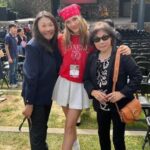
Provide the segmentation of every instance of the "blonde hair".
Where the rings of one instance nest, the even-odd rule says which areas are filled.
[[[80,44],[85,48],[87,48],[87,46],[89,42],[89,38],[88,25],[84,18],[80,16],[77,16],[77,19],[79,19],[80,25],[79,33],[80,35]],[[71,32],[67,26],[66,22],[65,24],[64,33],[63,35],[64,45],[66,47],[70,46],[71,42],[70,41],[71,36]]]

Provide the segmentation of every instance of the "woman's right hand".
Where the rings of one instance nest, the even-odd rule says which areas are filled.
[[[98,90],[92,90],[91,95],[101,103],[103,103],[107,102],[107,95],[105,93]]]
[[[22,113],[25,117],[29,119],[31,117],[33,109],[33,105],[26,104],[25,107],[25,108]]]
[[[12,58],[9,58],[8,60],[11,65],[13,62]]]

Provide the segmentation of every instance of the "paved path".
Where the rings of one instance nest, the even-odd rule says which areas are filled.
[[[77,129],[78,134],[85,135],[97,135],[97,130],[95,129]],[[2,126],[0,126],[0,132],[20,132],[18,129],[18,127]],[[146,135],[146,131],[126,131],[126,135],[133,136],[144,136]],[[48,133],[55,134],[62,134],[64,133],[64,129],[62,128],[48,128]],[[28,132],[28,128],[26,127],[22,127],[22,132]],[[112,131],[111,129],[111,133],[112,135]]]

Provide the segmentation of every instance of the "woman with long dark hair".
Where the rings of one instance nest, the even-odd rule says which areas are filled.
[[[25,104],[25,108],[23,111],[24,116],[29,119],[30,136],[31,150],[47,150],[48,148],[46,143],[47,129],[47,124],[51,108],[52,102],[51,98],[54,85],[58,75],[59,66],[61,58],[58,51],[57,46],[57,38],[58,28],[55,20],[53,16],[49,12],[45,11],[42,11],[37,14],[33,27],[33,38],[29,42],[26,47],[26,52],[25,61],[23,69],[24,73],[24,78],[22,94]]]

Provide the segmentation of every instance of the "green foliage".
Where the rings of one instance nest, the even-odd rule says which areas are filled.
[[[7,1],[5,0],[0,0],[0,7],[7,7]]]
[[[51,0],[32,0],[32,1],[30,0],[0,0],[0,5],[1,3],[1,1],[4,1],[7,5],[10,8],[17,12],[18,12],[18,17],[20,18],[35,17],[35,16],[38,12],[42,10],[46,10],[50,11],[51,9]]]
[[[31,12],[30,1],[28,0],[9,0],[8,4],[9,2],[8,6],[17,12],[18,12],[18,17],[20,18],[24,18],[31,17],[32,16]]]

